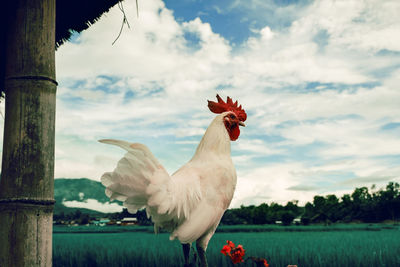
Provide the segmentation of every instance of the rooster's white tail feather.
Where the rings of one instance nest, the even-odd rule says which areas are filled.
[[[133,143],[135,144],[120,140],[108,139],[98,140],[103,143],[115,145],[120,147],[127,151],[123,158],[118,162],[117,166],[113,172],[105,172],[101,178],[102,185],[106,186],[106,195],[111,199],[123,201],[128,210],[133,213],[142,208],[146,207],[148,201],[152,196],[160,198],[156,192],[152,192],[152,194],[145,192],[151,183],[153,186],[163,184],[170,178],[168,174],[147,147],[141,144]],[[159,188],[153,191],[159,191]]]
[[[175,174],[172,179],[163,167],[145,145],[136,143],[131,143],[124,141],[109,139],[104,139],[99,142],[119,146],[127,151],[123,158],[119,160],[117,166],[113,172],[105,172],[101,178],[102,185],[106,186],[106,195],[111,199],[116,199],[122,201],[129,212],[134,213],[139,209],[146,208],[147,215],[151,216],[152,220],[155,224],[155,230],[159,227],[172,231],[182,221],[190,217],[190,213],[198,204],[202,197],[199,174],[190,168],[180,171],[179,175]]]

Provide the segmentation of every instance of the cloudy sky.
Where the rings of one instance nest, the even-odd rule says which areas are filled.
[[[236,1],[228,0],[209,1],[193,0],[139,0],[139,14],[137,18],[135,0],[125,0],[124,7],[131,29],[125,26],[119,39],[112,45],[120,30],[123,16],[117,5],[86,31],[74,35],[71,41],[58,49],[56,56],[58,88],[57,103],[55,177],[79,178],[83,176],[98,181],[103,172],[112,170],[123,153],[120,149],[98,143],[98,139],[113,138],[146,144],[171,174],[191,158],[205,130],[215,115],[207,109],[207,99],[214,100],[216,93],[237,99],[247,111],[248,118],[238,140],[232,143],[232,155],[238,174],[238,183],[232,206],[299,200],[303,204],[317,194],[335,193],[339,196],[361,186],[384,186],[390,181],[400,181],[400,16],[400,2],[396,0],[291,1],[257,0]]]

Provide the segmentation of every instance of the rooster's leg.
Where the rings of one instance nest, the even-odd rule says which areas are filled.
[[[207,233],[201,237],[196,241],[196,246],[198,254],[198,257],[200,261],[200,267],[208,267],[207,259],[206,254],[206,250],[209,242],[215,231],[216,227],[216,225],[212,232],[211,231]]]
[[[202,246],[198,244],[200,243],[196,243],[197,253],[198,251],[198,257],[200,261],[200,265],[198,266],[203,267],[208,267],[208,265],[206,255],[206,249],[202,247]]]
[[[191,266],[189,265],[190,261],[189,263],[190,257],[190,252],[191,244],[182,244],[183,251],[184,255],[185,265],[183,266]]]

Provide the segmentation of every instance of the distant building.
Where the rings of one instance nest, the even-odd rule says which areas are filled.
[[[105,225],[110,223],[110,220],[105,218],[98,220],[91,221],[93,222],[91,223],[97,226],[105,226]]]
[[[293,224],[300,225],[301,223],[301,217],[296,217],[298,218],[293,219],[291,223],[289,224]],[[275,224],[282,225],[283,225],[283,222],[281,220],[277,220],[276,222],[275,220]]]
[[[121,220],[121,224],[122,226],[133,225],[138,225],[138,221],[137,218],[131,217],[126,217]]]
[[[299,225],[301,224],[301,217],[298,217],[294,219],[293,222],[294,224]]]

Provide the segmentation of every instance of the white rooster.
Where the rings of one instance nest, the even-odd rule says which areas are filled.
[[[211,111],[218,114],[208,127],[191,160],[170,176],[146,146],[142,144],[109,139],[98,140],[103,143],[119,146],[127,151],[123,158],[119,161],[115,170],[103,174],[101,181],[106,188],[106,194],[111,200],[116,199],[122,201],[129,212],[134,213],[138,210],[144,208],[154,223],[155,231],[161,228],[171,232],[170,239],[177,239],[182,243],[185,262],[185,266],[189,266],[189,257],[191,244],[196,241],[196,245],[201,266],[207,266],[206,248],[233,196],[236,185],[236,171],[232,162],[230,152],[230,140],[235,141],[240,135],[239,125],[243,126],[247,116],[245,112],[237,102],[233,103],[232,99],[228,97],[226,103],[217,95],[218,102],[208,101],[208,106]]]

